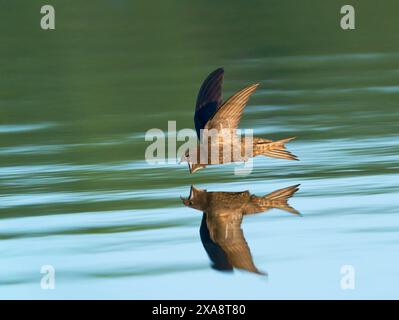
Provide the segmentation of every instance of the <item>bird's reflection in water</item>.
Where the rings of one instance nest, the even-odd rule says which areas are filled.
[[[184,204],[191,208],[203,211],[203,216],[200,229],[200,236],[204,247],[212,263],[212,268],[221,271],[231,271],[235,268],[244,270],[262,275],[266,274],[258,269],[254,264],[249,247],[244,237],[243,231],[241,227],[243,216],[253,214],[264,212],[274,208],[280,209],[297,215],[300,213],[288,204],[288,199],[293,196],[295,192],[299,190],[299,185],[295,185],[286,188],[277,190],[264,196],[259,197],[251,194],[247,191],[241,192],[209,192],[196,188],[192,185],[189,198],[181,198]]]

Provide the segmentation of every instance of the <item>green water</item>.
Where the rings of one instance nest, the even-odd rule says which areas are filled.
[[[399,227],[399,167],[398,160],[399,48],[397,15],[399,4],[394,1],[274,1],[161,1],[154,3],[139,1],[50,1],[56,12],[56,31],[40,30],[40,4],[34,1],[3,1],[0,8],[0,298],[380,298],[397,298]],[[240,128],[253,128],[258,136],[274,139],[297,136],[288,148],[302,160],[296,163],[257,157],[252,174],[246,177],[235,176],[233,166],[210,168],[190,176],[185,165],[148,165],[143,155],[149,143],[144,140],[145,132],[152,128],[167,129],[168,120],[177,120],[177,129],[193,128],[193,114],[196,96],[201,83],[208,73],[221,65],[225,68],[224,98],[251,83],[259,82],[260,86],[246,108]],[[212,270],[198,234],[202,214],[181,205],[179,195],[188,196],[191,184],[213,191],[249,191],[258,195],[295,184],[302,186],[289,203],[303,214],[299,218],[277,210],[245,219],[242,226],[256,264],[270,275],[266,279],[240,271],[228,275]],[[341,5],[354,4],[356,12],[356,30],[343,31],[339,26]],[[56,290],[41,290],[40,267],[50,264],[56,269]],[[340,268],[348,264],[354,266],[357,274],[355,290],[342,290]]]

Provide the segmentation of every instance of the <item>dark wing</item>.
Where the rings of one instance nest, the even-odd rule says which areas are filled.
[[[211,119],[205,124],[205,129],[226,129],[235,130],[239,123],[244,108],[249,99],[250,95],[255,91],[259,84],[254,84],[241,90],[228,99],[217,111]]]
[[[203,83],[201,87],[197,98],[196,107],[194,118],[195,127],[196,129],[198,138],[200,138],[200,130],[204,128],[209,119],[213,116],[216,111],[222,104],[222,86],[223,82],[224,72],[223,68],[218,68],[210,74],[208,76]]]
[[[232,266],[229,262],[225,253],[220,246],[211,239],[209,230],[207,225],[206,218],[206,213],[203,213],[200,230],[200,235],[203,246],[213,264],[212,267],[217,270],[222,271],[231,271],[233,270]]]
[[[295,214],[300,214],[295,208],[291,207],[288,203],[288,199],[293,196],[295,192],[299,190],[299,185],[294,185],[289,187],[277,190],[273,192],[262,197],[258,197],[253,195],[248,202],[244,205],[243,210],[245,214],[251,214],[263,212],[268,210],[274,208],[280,209]]]

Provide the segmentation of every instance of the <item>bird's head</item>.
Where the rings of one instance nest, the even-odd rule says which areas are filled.
[[[190,160],[190,153],[188,148],[183,155],[182,153],[181,159],[180,157],[180,161],[179,163],[185,162],[189,162]]]
[[[194,209],[200,210],[204,210],[204,205],[206,201],[205,195],[207,194],[206,190],[200,189],[192,185],[190,190],[190,194],[188,198],[186,198],[180,197],[184,205]]]
[[[198,162],[195,158],[194,160],[195,155],[191,155],[189,148],[185,153],[181,156],[180,163],[185,162],[189,163],[188,164],[189,169],[190,173],[191,174],[205,167],[207,166],[204,164],[198,163],[199,161]]]

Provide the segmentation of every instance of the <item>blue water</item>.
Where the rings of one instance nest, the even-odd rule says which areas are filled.
[[[155,6],[142,3],[88,1],[84,3],[53,1],[60,15],[56,33],[46,33],[23,24],[15,28],[1,28],[0,60],[5,62],[0,69],[0,248],[0,298],[71,299],[109,298],[114,299],[308,299],[397,299],[399,280],[399,156],[398,131],[399,73],[396,13],[398,5],[394,1],[376,13],[374,2],[364,1],[359,6],[361,27],[351,33],[342,32],[337,21],[339,4],[333,1],[325,6],[316,1],[300,7],[295,1],[257,3],[257,8],[249,8],[240,1],[195,3],[172,2]],[[190,176],[186,164],[148,164],[144,159],[146,131],[152,128],[166,129],[169,120],[177,120],[177,129],[191,128],[196,94],[202,81],[209,72],[221,65],[225,68],[224,98],[252,82],[261,85],[248,104],[239,128],[252,128],[257,136],[274,139],[296,136],[287,146],[301,161],[295,162],[260,157],[255,159],[253,172],[246,177],[234,176],[234,164],[204,169]],[[225,274],[213,269],[199,237],[202,213],[184,206],[179,196],[188,197],[192,185],[212,191],[246,191],[261,196],[278,189],[299,184],[299,189],[289,202],[302,216],[275,209],[260,214],[245,216],[241,226],[256,266],[268,274],[263,276],[240,270]],[[23,13],[27,22],[37,26],[36,6],[28,2],[2,4],[0,23],[9,24]],[[55,288],[47,290],[41,288],[41,267],[49,264],[55,268]],[[346,264],[355,269],[353,289],[343,289],[341,269]],[[371,17],[384,13],[384,31]],[[88,22],[89,15],[97,18]]]

